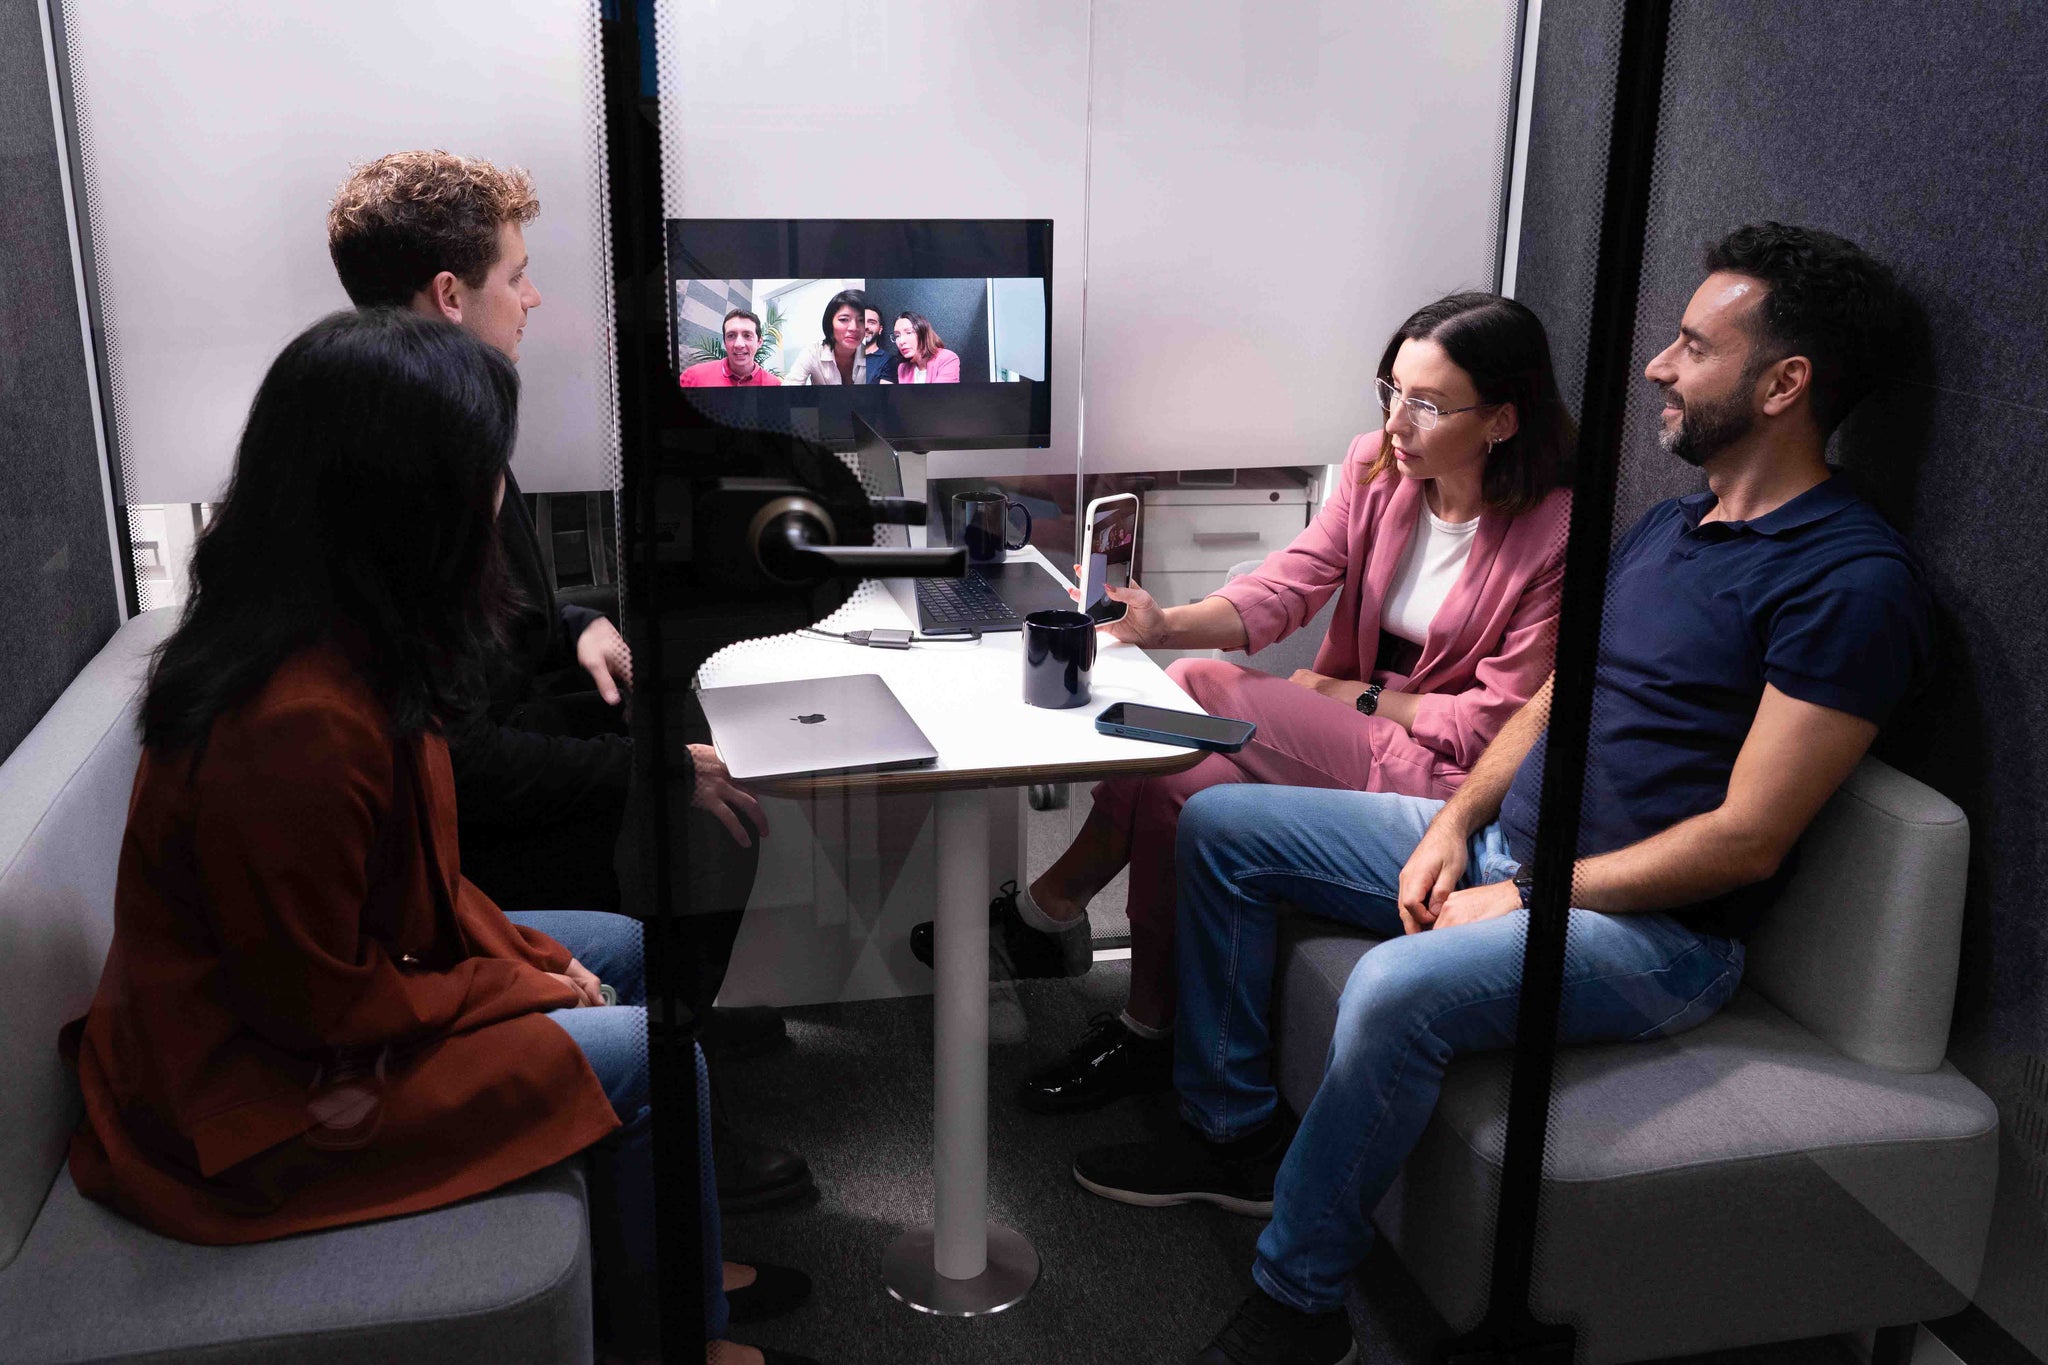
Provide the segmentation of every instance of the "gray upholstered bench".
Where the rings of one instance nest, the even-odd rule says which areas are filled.
[[[1565,1050],[1557,1071],[1533,1296],[1540,1315],[1578,1325],[1581,1363],[1599,1365],[1915,1322],[1960,1311],[1977,1286],[1997,1174],[1996,1106],[1944,1059],[1955,990],[1968,833],[1962,811],[1936,793],[1875,760],[1866,760],[1808,831],[1798,873],[1750,949],[1745,985],[1717,1018],[1675,1040]],[[1440,1313],[1460,1331],[1481,1318],[1501,1165],[1509,1056],[1463,1058],[1451,1067],[1438,1111],[1374,1220]],[[1291,916],[1275,1000],[1279,1089],[1299,1112],[1317,1089],[1344,981],[1374,940],[1327,921]]]
[[[12,1365],[87,1361],[270,1362],[587,1362],[591,1356],[588,1234],[581,1171],[571,1162],[485,1197],[433,1213],[249,1246],[203,1248],[154,1235],[80,1196],[64,1167],[65,1143],[80,1114],[76,1089],[56,1052],[57,1030],[89,1005],[110,939],[116,861],[139,752],[133,707],[148,653],[173,624],[170,612],[154,612],[128,622],[0,768],[0,960],[8,967],[0,1001],[0,1049],[9,1074],[0,1096],[0,1356]]]

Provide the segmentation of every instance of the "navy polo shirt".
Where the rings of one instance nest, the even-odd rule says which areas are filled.
[[[1767,683],[1792,697],[1881,723],[1924,681],[1932,651],[1932,609],[1920,569],[1902,537],[1837,475],[1752,522],[1700,522],[1717,501],[1711,492],[1669,500],[1648,511],[1617,546],[1611,561],[1594,695],[1578,851],[1586,857],[1628,846],[1719,805]],[[1696,931],[1745,938],[1791,873],[1790,858],[1773,879],[1671,913]],[[1499,816],[1514,858],[1532,866],[1545,747],[1541,739],[1520,765]]]

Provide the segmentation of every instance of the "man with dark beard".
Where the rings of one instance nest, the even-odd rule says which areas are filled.
[[[1729,998],[1742,976],[1745,941],[1790,874],[1794,844],[1927,670],[1932,638],[1928,593],[1904,541],[1823,462],[1828,434],[1876,383],[1900,310],[1891,273],[1852,244],[1823,232],[1768,223],[1739,229],[1713,247],[1675,339],[1645,371],[1664,392],[1664,446],[1705,471],[1711,491],[1654,506],[1614,549],[1595,687],[1559,1025],[1564,1045],[1670,1036],[1701,1023]],[[1168,1140],[1081,1152],[1073,1174],[1092,1193],[1146,1207],[1194,1201],[1270,1217],[1252,1270],[1256,1288],[1196,1365],[1338,1365],[1356,1354],[1343,1308],[1346,1285],[1373,1239],[1369,1216],[1424,1130],[1453,1056],[1513,1046],[1550,693],[1548,683],[1502,730],[1449,802],[1387,794],[1238,785],[1202,791],[1183,810],[1179,841],[1179,1010],[1175,1072],[1185,1125]],[[1269,1019],[1282,906],[1354,923],[1381,938],[1348,977],[1320,1088],[1296,1129],[1280,1106],[1269,1063]]]

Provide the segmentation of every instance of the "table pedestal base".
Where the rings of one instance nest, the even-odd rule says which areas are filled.
[[[883,1261],[883,1278],[891,1295],[913,1309],[938,1316],[966,1317],[993,1314],[1019,1303],[1029,1292],[1039,1275],[1039,1258],[1031,1241],[1022,1234],[997,1223],[987,1223],[987,1269],[972,1279],[953,1279],[940,1275],[935,1268],[934,1228],[922,1227],[905,1232],[888,1248]]]

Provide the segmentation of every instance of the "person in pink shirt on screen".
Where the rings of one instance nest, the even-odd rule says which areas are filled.
[[[686,368],[679,377],[680,387],[780,386],[782,380],[756,362],[761,343],[759,318],[747,310],[735,308],[728,312],[723,320],[724,358],[708,360]]]
[[[1257,651],[1303,628],[1333,596],[1338,605],[1312,666],[1283,678],[1217,658],[1181,658],[1167,672],[1208,713],[1256,722],[1256,738],[1235,754],[1214,754],[1175,776],[1110,779],[1095,788],[1093,808],[1069,849],[1015,898],[1020,918],[1043,932],[1086,932],[1085,906],[1127,866],[1132,978],[1125,1012],[1101,1017],[1068,1055],[1024,1081],[1019,1101],[1038,1112],[1080,1111],[1137,1091],[1170,1088],[1175,1010],[1175,846],[1181,809],[1198,790],[1224,783],[1260,783],[1449,798],[1504,722],[1540,687],[1552,667],[1570,500],[1560,476],[1573,439],[1540,321],[1526,306],[1493,294],[1455,294],[1418,310],[1398,329],[1379,360],[1372,385],[1385,425],[1352,440],[1333,494],[1311,524],[1257,568],[1194,604],[1163,607],[1137,584],[1109,591],[1128,611],[1104,633],[1145,648]]]
[[[897,353],[902,358],[896,367],[895,382],[900,384],[923,383],[960,383],[960,360],[957,354],[943,347],[943,341],[923,315],[909,312],[900,313],[893,326],[892,335]]]

